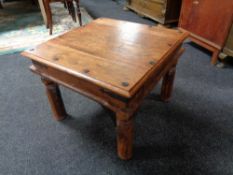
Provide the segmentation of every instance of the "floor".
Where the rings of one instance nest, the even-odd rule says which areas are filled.
[[[136,117],[135,124],[136,135],[134,146],[134,158],[129,161],[120,161],[116,155],[115,129],[112,120],[100,105],[82,96],[62,87],[62,92],[67,110],[72,117],[61,122],[57,122],[52,119],[51,114],[40,78],[32,74],[28,69],[30,62],[18,54],[0,56],[0,174],[5,175],[88,175],[92,174],[101,175],[170,175],[197,175],[201,174],[222,175],[233,174],[233,83],[232,79],[233,75],[232,67],[220,69],[210,65],[210,54],[196,45],[187,42],[183,45],[186,50],[181,59],[178,66],[173,97],[170,103],[161,103],[158,97],[160,85],[146,98]],[[107,0],[86,0],[81,3],[95,17],[108,17],[133,21],[153,25],[152,21],[140,18],[132,12],[122,11],[123,3]]]

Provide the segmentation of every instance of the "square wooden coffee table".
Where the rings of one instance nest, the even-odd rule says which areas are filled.
[[[132,155],[133,131],[133,117],[143,100],[152,90],[161,78],[163,78],[161,97],[162,101],[168,101],[171,96],[177,61],[184,49],[181,47],[184,39],[188,36],[187,32],[178,29],[174,30],[162,27],[150,26],[129,22],[104,18],[100,18],[87,25],[73,30],[54,39],[48,41],[32,49],[23,52],[22,55],[32,60],[31,70],[42,77],[42,81],[45,85],[47,94],[53,113],[55,119],[60,120],[64,119],[67,115],[61,96],[58,85],[62,85],[78,92],[98,102],[116,113],[117,133],[117,146],[118,156],[122,159],[130,159]]]

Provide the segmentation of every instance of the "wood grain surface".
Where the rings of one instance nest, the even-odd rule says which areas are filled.
[[[164,101],[168,101],[171,97],[176,65],[180,56],[183,52],[182,43],[184,39],[188,36],[188,33],[182,30],[173,30],[162,27],[149,26],[130,22],[102,18],[78,29],[73,30],[65,34],[40,45],[30,50],[24,52],[21,54],[32,60],[32,64],[30,68],[33,72],[40,75],[45,85],[47,94],[55,119],[62,120],[66,115],[66,113],[58,85],[62,85],[80,93],[98,102],[111,110],[115,113],[116,123],[117,152],[119,157],[124,160],[130,159],[133,154],[133,146],[134,128],[133,126],[134,116],[143,100],[151,91],[158,82],[163,78],[163,84],[161,92],[161,97]]]
[[[143,77],[168,55],[187,37],[187,33],[180,30],[173,30],[160,27],[149,26],[140,24],[103,18],[100,18],[89,24],[80,28],[76,29],[40,45],[33,49],[21,53],[25,56],[29,57],[33,60],[38,61],[65,71],[78,77],[81,77],[91,82],[114,92],[125,97],[131,97],[140,88],[137,85],[143,84]]]
[[[182,4],[182,8],[180,17],[179,26],[189,31],[194,34],[207,40],[212,43],[213,43],[214,48],[216,44],[220,49],[224,45],[227,36],[231,25],[232,24],[233,14],[233,1],[231,0],[183,0]]]
[[[181,5],[182,0],[137,0],[127,0],[126,8],[128,8],[138,13],[139,15],[144,17],[145,16],[154,20],[160,23],[164,24],[177,22],[179,18],[180,11]]]

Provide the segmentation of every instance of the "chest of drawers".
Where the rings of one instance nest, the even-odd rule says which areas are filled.
[[[136,12],[141,15],[152,19],[160,23],[164,24],[168,23],[177,22],[179,18],[179,16],[181,5],[181,0],[128,0],[126,6],[128,8]]]

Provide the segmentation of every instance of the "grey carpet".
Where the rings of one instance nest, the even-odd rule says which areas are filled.
[[[144,174],[171,175],[192,175],[199,174],[224,175],[233,174],[233,80],[232,82],[233,72],[232,66],[226,69],[219,69],[210,65],[210,54],[187,42],[184,46],[186,50],[178,65],[173,97],[171,102],[166,104],[158,100],[160,85],[147,97],[136,116],[135,125],[136,134],[134,146],[134,158],[129,161],[121,161],[116,157],[115,128],[110,118],[100,105],[70,90],[61,88],[67,110],[73,117],[58,123],[52,119],[44,89],[39,77],[31,73],[28,69],[30,62],[18,54],[0,57],[0,175],[88,175],[92,174],[103,175],[140,175]],[[104,16],[150,24],[155,23],[139,17],[132,12],[122,12],[122,4],[107,0],[86,0],[81,2],[95,17]]]

